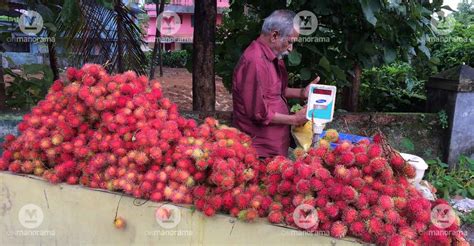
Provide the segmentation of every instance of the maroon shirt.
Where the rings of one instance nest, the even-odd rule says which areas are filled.
[[[278,155],[282,155],[287,156],[290,142],[290,129],[289,125],[270,123],[275,113],[285,114],[289,114],[288,106],[284,95],[288,82],[288,75],[283,61],[278,59],[271,49],[258,38],[250,44],[241,57],[234,71],[232,92],[233,100],[233,126],[248,134],[253,138],[252,142],[257,151],[259,157],[266,157]]]

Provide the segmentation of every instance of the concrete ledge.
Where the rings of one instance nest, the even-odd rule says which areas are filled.
[[[137,199],[120,194],[101,190],[94,190],[79,186],[73,186],[65,184],[53,185],[32,176],[20,176],[5,172],[0,172],[0,238],[0,245],[153,245],[329,245],[360,245],[354,238],[346,238],[339,240],[326,236],[310,234],[303,234],[299,231],[281,226],[270,225],[264,218],[252,223],[241,222],[229,216],[219,214],[208,219],[201,212],[194,212],[188,207],[180,207],[181,221],[174,229],[163,229],[155,220],[155,209],[164,204]],[[34,204],[41,208],[44,215],[43,221],[37,228],[27,229],[20,223],[19,214],[20,209],[27,204]],[[113,224],[116,212],[120,216],[126,219],[127,225],[126,229],[122,231],[115,228]],[[29,212],[32,218],[40,213]]]

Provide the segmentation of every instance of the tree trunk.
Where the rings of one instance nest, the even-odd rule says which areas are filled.
[[[3,59],[3,55],[1,51],[0,52],[0,110],[6,109],[6,95],[4,78],[3,65],[2,61]]]
[[[123,57],[124,51],[123,53],[122,27],[123,23],[122,16],[119,14],[121,1],[119,0],[115,0],[114,3],[114,8],[116,13],[117,23],[117,50],[118,48],[117,63],[118,73],[122,73],[125,71],[123,63]]]
[[[343,95],[344,99],[343,101],[344,107],[347,110],[351,112],[356,112],[358,111],[359,103],[359,99],[361,80],[361,76],[362,70],[359,64],[355,63],[353,67],[354,76],[350,76],[351,86],[352,87],[345,87],[343,91]]]
[[[59,79],[59,73],[58,66],[57,55],[54,42],[49,42],[47,43],[48,47],[49,59],[50,67],[53,73],[53,79],[55,80]]]
[[[216,0],[201,0],[199,1],[195,1],[195,24],[193,38],[193,72],[192,76],[193,80],[193,110],[202,111],[215,111],[215,77],[214,56],[216,24],[217,6]]]
[[[163,76],[162,65],[162,55],[160,37],[161,39],[161,32],[160,32],[158,24],[156,24],[155,36],[154,45],[150,62],[150,67],[149,78],[152,80],[155,74],[155,68],[156,68],[155,64],[157,51],[159,52],[160,66],[160,76]],[[157,21],[159,16],[159,15],[163,13],[165,0],[161,0],[159,1],[160,3],[158,8],[158,0],[154,0],[155,6],[155,10],[157,14]]]

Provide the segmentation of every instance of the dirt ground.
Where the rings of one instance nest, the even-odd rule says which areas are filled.
[[[178,104],[180,110],[184,110],[187,111],[192,110],[192,74],[188,72],[185,68],[163,68],[163,77],[159,77],[159,70],[158,68],[155,74],[157,74],[156,79],[162,83],[164,96],[168,97],[172,101]],[[216,76],[216,110],[221,111],[228,111],[232,110],[232,99],[231,95],[224,86],[222,82],[222,79]]]

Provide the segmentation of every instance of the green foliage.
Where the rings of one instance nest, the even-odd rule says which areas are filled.
[[[401,145],[402,150],[404,150],[406,152],[413,152],[415,150],[415,146],[412,140],[408,138],[403,138],[401,141],[400,145]]]
[[[364,70],[362,74],[360,96],[361,109],[365,111],[402,111],[406,112],[423,110],[426,99],[426,95],[424,87],[425,81],[419,80],[416,75],[415,71],[411,65],[407,63],[396,62],[391,64]]]
[[[474,212],[470,212],[470,213],[461,214],[460,217],[462,224],[474,225]]]
[[[460,22],[456,22],[453,32],[447,36],[434,39],[438,42],[432,42],[431,48],[433,51],[433,56],[437,58],[440,62],[438,66],[438,70],[441,71],[445,70],[457,65],[464,64],[474,67],[474,23],[466,25],[461,24]]]
[[[474,160],[465,156],[461,156],[458,165],[454,168],[449,169],[448,165],[437,159],[427,161],[429,167],[427,175],[426,173],[426,178],[430,183],[436,187],[438,196],[447,199],[456,195],[467,197],[473,199],[474,197]]]
[[[163,66],[165,67],[182,68],[186,67],[186,65],[189,59],[190,55],[190,53],[186,50],[179,50],[175,51],[167,51],[163,52],[162,56],[163,58]],[[152,52],[147,52],[146,55],[148,60],[152,59],[151,58]],[[157,58],[154,65],[159,66],[159,57],[157,54]]]
[[[4,68],[5,75],[12,76],[13,80],[6,88],[6,92],[7,98],[6,103],[10,108],[21,109],[28,109],[37,104],[40,100],[44,99],[53,81],[53,74],[48,65],[40,64],[29,64],[21,66],[21,74],[16,72],[9,68]]]
[[[442,128],[443,129],[449,128],[448,127],[449,125],[448,116],[445,110],[442,110],[437,113],[440,124]]]
[[[441,8],[441,1],[428,2],[408,1],[390,1],[368,0],[351,1],[335,0],[312,1],[302,0],[291,0],[286,8],[298,12],[302,10],[308,10],[314,12],[318,18],[318,29],[304,40],[295,44],[295,49],[288,57],[288,71],[296,75],[289,85],[295,87],[303,87],[313,79],[317,73],[325,84],[334,84],[340,87],[347,86],[353,73],[353,69],[356,64],[364,68],[369,68],[394,61],[397,57],[407,61],[415,55],[429,59],[431,54],[425,44],[429,28],[430,13]],[[271,0],[234,0],[231,5],[229,13],[225,15],[223,24],[218,30],[217,35],[218,43],[216,52],[219,62],[216,66],[216,71],[223,79],[224,84],[227,88],[231,88],[232,71],[244,49],[259,35],[263,20],[267,16],[274,10],[283,8],[281,1],[276,2]]]

